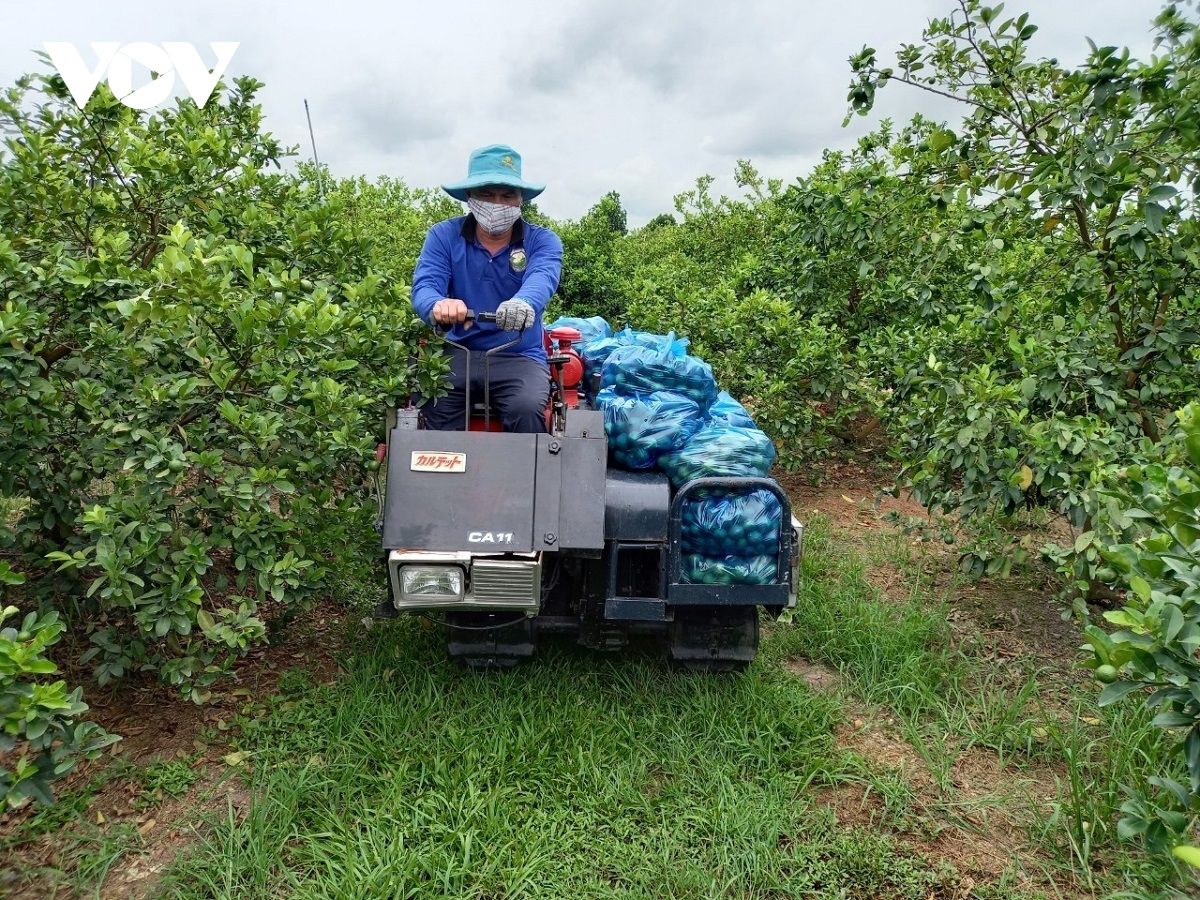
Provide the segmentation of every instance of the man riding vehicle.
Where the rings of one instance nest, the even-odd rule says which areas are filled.
[[[546,186],[523,181],[520,155],[508,145],[495,144],[477,149],[470,155],[466,179],[442,186],[449,195],[468,204],[469,214],[441,222],[430,228],[415,267],[412,289],[413,310],[426,322],[446,330],[447,340],[461,347],[448,347],[452,365],[448,394],[436,400],[425,399],[420,405],[428,427],[439,431],[463,429],[468,352],[472,396],[482,396],[485,352],[516,339],[514,346],[490,355],[487,366],[491,401],[506,432],[545,432],[545,413],[550,381],[543,335],[542,313],[559,282],[563,249],[561,240],[552,230],[522,220],[521,205],[539,195]],[[478,313],[495,313],[495,323],[467,320],[468,309]]]

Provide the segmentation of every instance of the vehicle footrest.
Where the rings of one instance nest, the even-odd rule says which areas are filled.
[[[668,631],[668,660],[676,667],[699,671],[739,671],[746,668],[755,658],[759,642],[759,617],[757,608],[736,607],[709,609],[678,609]]]
[[[449,657],[462,662],[472,668],[511,668],[533,657],[536,651],[532,621],[528,617],[510,612],[457,612],[446,615],[447,649]]]

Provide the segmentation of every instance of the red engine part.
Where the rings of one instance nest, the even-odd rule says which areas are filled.
[[[583,377],[584,372],[582,359],[573,345],[581,341],[582,337],[579,329],[564,326],[547,331],[545,339],[547,352],[552,365],[556,370],[561,368],[561,383],[564,395],[563,400],[568,408],[578,408],[578,389]]]
[[[469,425],[469,431],[476,432],[488,431],[491,432],[503,432],[503,426],[498,415],[494,412],[486,421],[482,412],[472,414]]]

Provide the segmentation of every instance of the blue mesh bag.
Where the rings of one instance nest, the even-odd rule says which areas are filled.
[[[777,560],[775,556],[765,555],[743,557],[739,556],[712,557],[698,554],[685,554],[681,562],[681,579],[682,583],[701,584],[729,584],[760,585],[777,583]]]
[[[710,417],[715,420],[721,420],[727,424],[739,427],[754,429],[756,426],[752,418],[744,406],[727,392],[721,390],[709,411]]]
[[[610,454],[619,465],[632,469],[651,469],[663,454],[681,448],[703,424],[700,408],[693,400],[680,394],[664,391],[628,396],[619,395],[613,389],[604,389],[596,397],[596,407],[603,412]]]
[[[682,547],[684,552],[712,556],[752,556],[777,554],[780,530],[781,508],[778,499],[771,491],[759,488],[748,492],[703,498],[689,496],[684,502],[682,510]]]
[[[613,334],[613,330],[607,321],[600,315],[586,318],[570,317],[563,317],[550,324],[545,326],[546,332],[561,327],[571,327],[577,329],[581,335],[580,344],[603,338],[610,338]]]
[[[615,349],[608,357],[601,370],[601,388],[613,388],[620,394],[648,393],[656,391],[673,391],[689,397],[695,401],[702,411],[707,411],[716,399],[718,392],[711,368],[707,363],[686,353],[686,345],[678,340],[669,344],[651,347],[631,345]]]
[[[609,337],[597,338],[582,344],[578,348],[584,360],[585,384],[590,385],[594,373],[600,372],[605,362],[616,349],[626,346],[636,346],[655,347],[670,346],[677,343],[686,348],[689,339],[676,337],[673,331],[665,335],[633,330],[627,327]]]
[[[659,460],[659,467],[665,471],[676,488],[696,478],[722,476],[740,476],[767,477],[776,455],[772,442],[763,431],[728,425],[718,420],[711,420],[694,435],[682,449],[663,455]]]

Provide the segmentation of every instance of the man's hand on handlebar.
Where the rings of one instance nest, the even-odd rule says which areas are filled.
[[[431,312],[431,317],[434,323],[445,328],[449,328],[461,323],[466,329],[471,327],[471,322],[468,316],[468,308],[462,300],[451,298],[444,298],[435,303]]]
[[[496,322],[500,329],[506,331],[521,331],[533,325],[536,315],[532,306],[524,300],[517,298],[513,298],[500,304],[496,312]]]
[[[443,298],[434,304],[430,316],[434,325],[444,329],[448,329],[460,324],[468,330],[475,321],[494,323],[505,331],[522,331],[532,325],[537,315],[531,305],[518,298],[502,302],[495,313],[478,312],[468,308],[464,301],[453,298]]]

